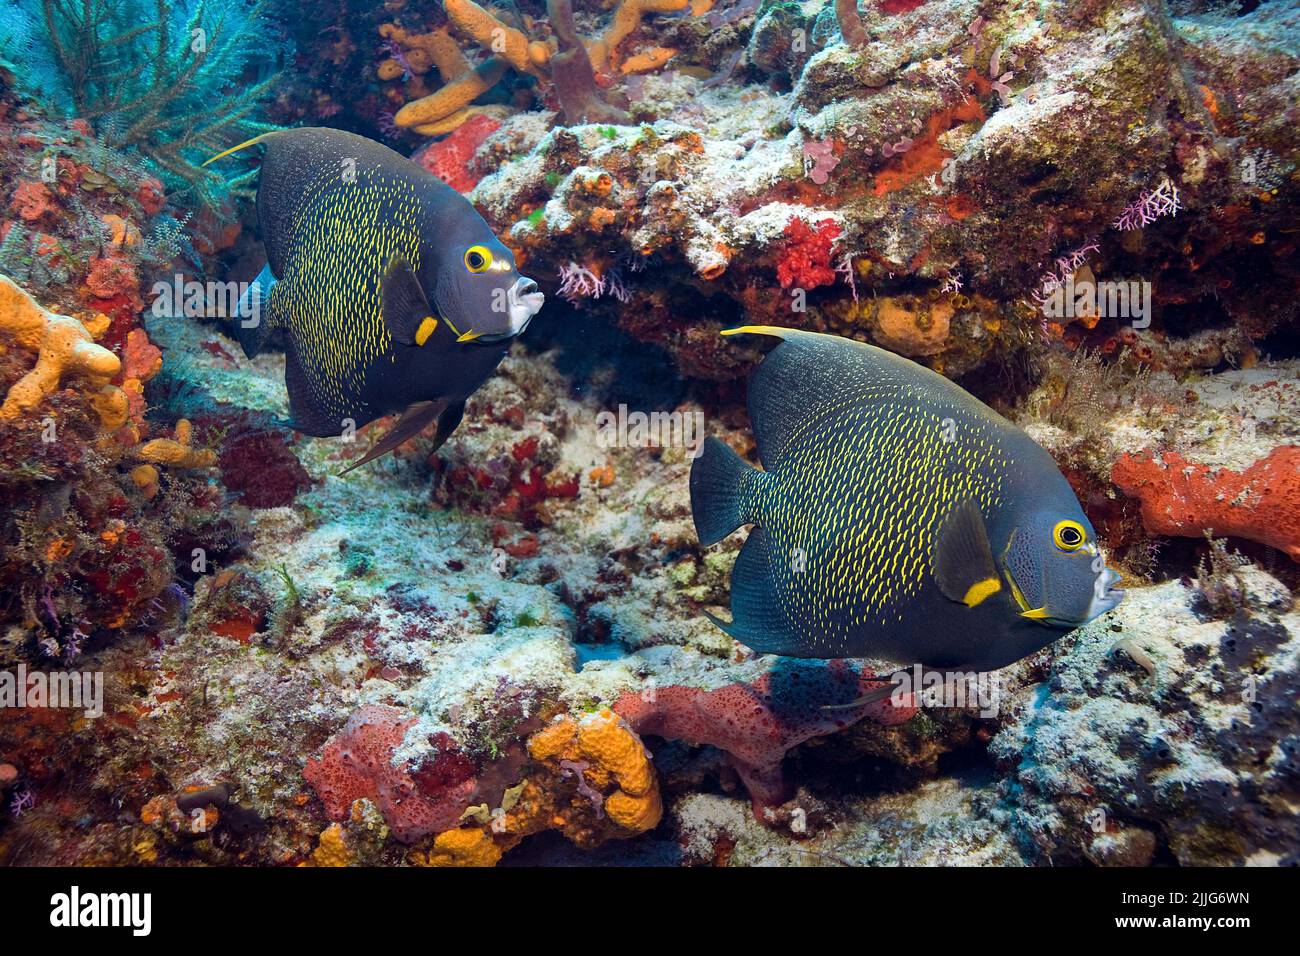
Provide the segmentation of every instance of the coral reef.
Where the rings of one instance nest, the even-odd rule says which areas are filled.
[[[1170,346],[1216,321],[1221,309],[1231,316],[1244,342],[1258,341],[1295,320],[1290,296],[1269,294],[1266,305],[1238,298],[1232,274],[1258,261],[1258,274],[1279,289],[1295,289],[1296,276],[1275,264],[1290,246],[1280,229],[1284,208],[1293,202],[1294,177],[1244,180],[1230,173],[1251,148],[1285,158],[1277,168],[1295,170],[1298,143],[1277,121],[1248,120],[1220,94],[1210,115],[1204,90],[1232,91],[1231,102],[1269,104],[1249,116],[1283,116],[1288,99],[1283,78],[1293,62],[1273,39],[1287,35],[1287,18],[1263,6],[1243,17],[1257,24],[1260,44],[1196,19],[1172,20],[1128,0],[1080,6],[1057,4],[1041,21],[1006,6],[983,13],[957,3],[926,3],[902,16],[872,14],[870,41],[860,52],[824,16],[795,16],[788,7],[767,7],[752,28],[748,79],[756,63],[792,84],[789,94],[773,95],[743,78],[711,87],[685,72],[647,78],[627,109],[640,124],[561,128],[520,141],[527,153],[482,181],[473,197],[538,272],[557,274],[575,262],[597,275],[653,263],[656,279],[632,286],[629,308],[600,307],[631,334],[669,349],[688,375],[735,375],[735,361],[699,333],[751,320],[854,335],[894,347],[917,336],[898,331],[899,313],[878,314],[878,300],[897,302],[915,316],[923,340],[910,352],[948,374],[963,375],[1006,356],[1040,349],[1044,337],[1096,348],[1132,331],[1121,316],[1051,322],[1034,303],[1026,278],[1059,257],[1070,263],[1069,273],[1088,265],[1098,282],[1138,277],[1154,286],[1150,332]],[[809,51],[801,58],[764,53],[756,45],[772,31],[807,30]],[[509,118],[494,138],[514,137],[529,114]],[[1152,84],[1143,64],[1160,63],[1169,84]],[[1227,71],[1228,58],[1250,61],[1252,70]],[[821,237],[814,248],[802,234],[812,229]],[[1170,358],[1186,369],[1191,354]]]
[[[1042,3],[621,0],[280,5],[276,0],[40,5],[23,0],[0,38],[0,497],[0,671],[80,668],[103,675],[102,717],[64,707],[18,708],[0,720],[0,864],[488,867],[513,864],[794,865],[1234,865],[1296,862],[1296,634],[1300,363],[1295,357],[1298,31],[1293,5],[1054,0]],[[807,661],[755,655],[718,628],[742,534],[702,549],[690,515],[689,472],[705,433],[755,458],[743,387],[761,347],[718,336],[721,328],[761,322],[847,335],[911,357],[958,381],[1022,427],[1057,460],[1126,582],[1127,600],[1082,630],[997,673],[993,701],[854,701],[883,686],[884,662]],[[440,447],[419,435],[382,461],[339,475],[390,422],[325,440],[292,433],[277,344],[248,360],[210,304],[169,308],[160,289],[202,288],[205,301],[262,268],[246,166],[224,185],[192,163],[272,125],[332,125],[385,140],[471,200],[548,301]],[[205,51],[177,42],[190,28],[204,32]]]

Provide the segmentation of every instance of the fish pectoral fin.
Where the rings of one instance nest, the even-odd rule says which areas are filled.
[[[1003,587],[997,571],[983,516],[974,501],[967,499],[951,513],[937,534],[931,558],[932,569],[940,591],[952,601],[974,608]]]
[[[438,400],[415,403],[407,408],[399,420],[370,451],[361,458],[338,473],[339,478],[360,466],[387,454],[417,435],[447,409],[447,400]]]
[[[436,316],[412,268],[404,257],[395,254],[385,269],[381,282],[381,305],[383,322],[395,341],[405,345],[422,345],[437,328]]]

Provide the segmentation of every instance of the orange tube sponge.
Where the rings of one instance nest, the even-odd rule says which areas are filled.
[[[643,796],[654,786],[655,778],[645,749],[639,737],[611,710],[603,710],[585,717],[577,726],[577,741],[580,752],[594,763],[610,772],[620,789],[632,796]]]
[[[609,820],[624,830],[637,833],[653,828],[662,816],[662,803],[650,758],[638,735],[614,712],[605,709],[576,721],[567,717],[557,720],[533,735],[528,744],[530,755],[538,761],[549,764],[577,764],[587,784],[603,791],[613,788],[613,793],[604,796],[603,809]]]
[[[421,74],[434,67],[444,82],[451,82],[470,69],[469,63],[446,26],[427,33],[414,33],[389,22],[380,26],[379,32],[382,37],[393,41],[404,49],[407,62],[414,73]],[[402,66],[394,60],[386,60],[380,67],[380,79],[392,79],[404,72]],[[384,69],[387,63],[392,63],[394,68]]]
[[[662,47],[656,46],[628,57],[620,66],[620,70],[623,74],[628,75],[649,72],[659,69],[668,63],[677,52],[675,48]]]
[[[589,54],[593,68],[599,70],[606,69],[610,58],[620,43],[635,31],[646,14],[676,12],[685,9],[690,0],[622,0],[615,12],[611,22],[600,38],[589,47]]]
[[[501,57],[512,67],[521,72],[538,75],[534,56],[539,55],[540,49],[530,49],[530,41],[520,30],[510,27],[472,0],[444,0],[444,8],[450,21],[460,30],[482,47]],[[541,43],[538,48],[546,48]]]
[[[334,822],[320,834],[318,845],[311,855],[310,865],[321,867],[346,867],[354,862],[355,856],[348,846],[341,825]]]
[[[500,859],[503,852],[484,829],[477,827],[466,827],[444,831],[437,835],[431,848],[423,861],[425,865],[436,867],[493,867]]]
[[[487,116],[497,120],[502,120],[512,112],[509,108],[501,105],[491,104],[483,106],[472,106],[461,109],[441,120],[412,127],[413,132],[428,136],[441,136],[455,131],[469,121],[479,116]]]
[[[57,390],[65,377],[80,377],[101,390],[110,389],[109,380],[121,370],[120,360],[110,351],[94,343],[90,331],[77,319],[52,313],[42,307],[27,293],[6,277],[0,275],[0,329],[21,346],[38,351],[35,367],[11,387],[0,409],[0,419],[13,419],[23,412],[36,407],[47,396]],[[99,404],[114,415],[126,405],[106,396]]]
[[[507,67],[506,61],[497,57],[491,57],[472,70],[468,71],[434,93],[408,103],[395,114],[394,121],[397,126],[406,128],[423,127],[449,117],[466,107],[475,99],[494,86],[504,74]]]
[[[663,807],[657,786],[646,794],[639,796],[632,796],[621,790],[609,796],[605,803],[605,810],[611,820],[621,827],[634,833],[641,833],[654,828],[662,817]]]

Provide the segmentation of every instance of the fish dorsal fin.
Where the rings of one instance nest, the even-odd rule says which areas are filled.
[[[768,471],[777,468],[791,437],[797,428],[817,406],[833,402],[850,391],[855,380],[863,377],[876,380],[898,363],[905,361],[872,346],[835,336],[770,326],[745,326],[723,331],[722,335],[751,334],[774,336],[783,341],[767,354],[751,378],[748,390],[748,411],[756,438],[761,462]]]
[[[982,514],[974,501],[967,499],[950,513],[935,538],[931,560],[933,572],[940,591],[951,600],[973,608],[1001,589],[1002,583],[997,571]]]
[[[265,147],[258,178],[257,208],[260,232],[273,273],[281,279],[291,278],[290,262],[314,248],[316,255],[337,231],[376,228],[362,223],[374,215],[380,223],[395,223],[394,212],[400,207],[422,211],[426,196],[439,209],[456,202],[476,216],[466,200],[427,171],[390,148],[359,135],[340,130],[315,127],[300,127],[276,131],[259,140]],[[381,177],[386,188],[381,195],[373,190],[377,177]]]
[[[395,341],[405,345],[423,344],[436,329],[437,321],[436,316],[409,262],[402,255],[394,255],[385,269],[381,282],[381,297],[383,322]]]

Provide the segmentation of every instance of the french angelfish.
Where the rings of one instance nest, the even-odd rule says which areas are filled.
[[[466,400],[491,374],[544,301],[534,281],[518,274],[513,256],[464,197],[418,165],[382,145],[358,135],[328,128],[298,128],[266,133],[215,156],[209,162],[258,142],[265,146],[257,193],[258,224],[269,261],[247,292],[235,333],[245,354],[253,358],[277,331],[284,338],[291,427],[315,437],[338,435],[396,411],[403,416],[375,447],[347,470],[385,454],[436,420],[439,446],[460,422]]]
[[[1030,437],[947,378],[880,348],[839,337],[781,328],[753,326],[724,331],[775,336],[781,340],[756,369],[748,386],[748,409],[763,470],[754,469],[715,436],[708,438],[689,475],[693,518],[702,545],[712,545],[743,525],[754,524],[732,570],[730,624],[708,615],[725,632],[759,652],[806,658],[869,658],[946,670],[990,671],[1019,660],[1117,605],[1123,596],[1097,545],[1096,533],[1055,462]]]

